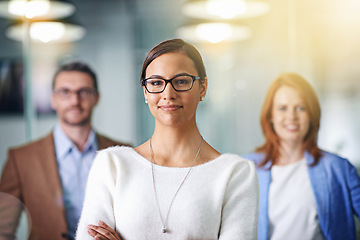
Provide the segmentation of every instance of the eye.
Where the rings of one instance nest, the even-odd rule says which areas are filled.
[[[78,89],[78,94],[83,97],[86,97],[90,95],[91,93],[91,89],[80,89],[79,91]]]
[[[173,80],[173,84],[180,85],[187,85],[191,84],[192,80],[192,78],[188,76],[182,76],[178,77]]]
[[[148,84],[153,87],[157,87],[162,86],[164,85],[164,81],[161,79],[150,79],[146,81],[146,84]]]
[[[72,92],[68,89],[60,89],[59,91],[60,95],[65,96],[69,96],[71,93]]]
[[[281,111],[286,111],[287,109],[287,107],[285,106],[279,106],[279,108],[277,108]]]
[[[296,111],[306,111],[306,110],[305,106],[297,106],[296,109]]]

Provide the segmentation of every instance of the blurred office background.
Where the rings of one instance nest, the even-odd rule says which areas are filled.
[[[101,99],[94,113],[94,128],[113,138],[138,145],[151,136],[154,122],[144,101],[139,81],[142,62],[147,52],[157,43],[166,39],[181,37],[193,43],[201,53],[208,71],[209,87],[205,100],[199,104],[198,124],[202,134],[213,146],[222,152],[247,153],[263,142],[259,121],[259,114],[266,90],[272,80],[284,71],[296,71],[310,81],[318,93],[322,108],[322,115],[319,139],[320,147],[348,158],[356,167],[360,168],[360,17],[360,2],[356,0],[257,0],[256,3],[266,3],[265,11],[256,16],[221,19],[210,17],[199,8],[192,15],[183,11],[184,6],[192,1],[180,0],[72,0],[75,10],[70,17],[86,30],[85,34],[77,40],[65,42],[45,42],[33,41],[28,51],[24,53],[24,42],[11,39],[5,35],[14,20],[6,16],[0,18],[0,111],[0,170],[5,162],[8,147],[20,145],[48,134],[56,123],[56,117],[50,107],[52,77],[58,65],[71,60],[81,60],[89,63],[98,74]],[[27,63],[31,71],[33,105],[37,113],[31,117],[31,125],[26,123],[29,117],[24,117],[22,103],[24,84],[17,75],[25,54],[30,55]],[[241,30],[233,39],[221,41],[229,33],[222,29],[210,31],[212,42],[201,40],[207,33],[197,36],[195,32],[186,36],[182,27],[211,22],[229,23],[231,28]],[[248,0],[246,6],[250,7],[256,1]],[[224,3],[229,0],[219,0]]]

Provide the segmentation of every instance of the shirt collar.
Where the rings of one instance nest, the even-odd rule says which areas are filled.
[[[55,145],[55,150],[57,158],[61,159],[67,154],[75,148],[76,150],[77,148],[76,146],[65,133],[59,124],[57,124],[54,129],[53,132],[54,141]],[[85,143],[83,152],[92,151],[90,150],[96,151],[98,147],[97,138],[96,140],[96,135],[93,129],[92,128],[88,136],[86,143]]]
[[[91,129],[86,142],[84,146],[84,148],[83,152],[90,151],[92,150],[95,151],[98,149],[98,146],[95,131]]]

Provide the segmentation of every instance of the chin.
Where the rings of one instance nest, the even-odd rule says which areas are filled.
[[[65,123],[70,126],[85,126],[89,124],[90,122],[90,120],[88,119],[81,119],[79,120],[65,120]]]
[[[165,126],[172,127],[182,126],[184,123],[184,122],[177,119],[165,119],[167,120],[160,121],[161,125]]]
[[[293,143],[297,144],[297,143],[301,144],[302,143],[302,139],[304,138],[296,137],[283,137],[285,138],[281,138],[281,141],[285,143],[288,143],[295,144]]]

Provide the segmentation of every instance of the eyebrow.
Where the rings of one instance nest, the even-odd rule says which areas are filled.
[[[193,75],[186,72],[182,72],[180,73],[179,73],[175,75],[172,77],[171,78],[177,77],[180,76],[188,76],[188,75],[192,76]],[[162,76],[160,75],[152,75],[149,77],[145,79],[154,78],[162,78],[166,79]]]
[[[286,106],[290,104],[286,103],[273,103],[273,105],[282,106]],[[300,103],[296,103],[295,106],[302,105],[306,106],[305,102],[298,102]]]
[[[152,75],[149,77],[144,79],[153,78],[164,78],[160,75]]]

